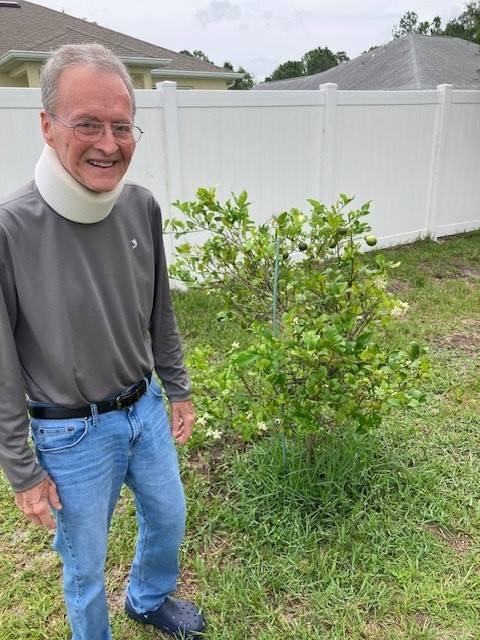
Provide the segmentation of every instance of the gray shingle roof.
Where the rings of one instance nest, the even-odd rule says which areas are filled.
[[[119,56],[125,58],[133,57],[171,60],[170,64],[161,67],[167,70],[214,73],[231,77],[231,71],[204,61],[172,51],[103,27],[91,22],[23,0],[17,0],[21,8],[0,6],[0,58],[11,51],[49,52],[64,44],[73,43],[99,42],[110,48]],[[161,10],[159,5],[159,15]]]
[[[480,89],[480,46],[462,39],[439,36],[427,36],[415,34],[410,34],[377,48],[354,59],[318,74],[279,81],[257,84],[254,90],[292,90],[318,89],[319,85],[325,83],[336,83],[341,90],[421,90],[434,89],[441,84],[452,84],[455,89]]]

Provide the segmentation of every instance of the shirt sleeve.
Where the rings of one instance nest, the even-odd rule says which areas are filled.
[[[23,377],[15,343],[14,332],[16,322],[17,304],[13,275],[0,255],[0,465],[4,471],[14,491],[19,492],[24,491],[39,483],[47,474],[36,461],[33,449],[29,446],[28,435],[29,429]]]
[[[162,382],[166,394],[170,402],[187,400],[191,398],[191,385],[184,361],[183,348],[174,311],[170,287],[163,240],[162,218],[159,205],[155,202],[151,218],[153,238],[155,253],[155,279],[154,298],[150,323],[150,332],[156,373]]]

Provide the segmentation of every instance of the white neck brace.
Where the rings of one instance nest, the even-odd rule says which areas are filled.
[[[41,195],[48,205],[63,217],[74,222],[88,224],[99,222],[107,217],[111,211],[124,186],[124,179],[122,179],[111,192],[95,192],[88,189],[76,180],[62,165],[54,149],[46,145],[35,169],[35,181]]]

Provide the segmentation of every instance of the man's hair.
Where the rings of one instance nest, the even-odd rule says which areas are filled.
[[[56,104],[59,78],[63,71],[74,66],[81,65],[89,66],[99,72],[116,74],[122,79],[130,95],[132,106],[132,117],[136,111],[136,104],[133,83],[126,67],[123,63],[114,53],[104,46],[98,43],[90,43],[86,44],[67,44],[54,51],[42,67],[40,75],[42,102],[46,113],[54,113]]]

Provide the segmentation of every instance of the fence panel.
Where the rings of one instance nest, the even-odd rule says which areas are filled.
[[[323,123],[322,96],[317,92],[308,92],[300,103],[284,96],[268,96],[270,100],[251,99],[255,93],[237,92],[225,92],[220,102],[213,91],[199,96],[197,92],[179,93],[179,120],[184,192],[184,197],[193,198],[197,187],[218,185],[217,194],[223,199],[246,188],[253,204],[252,211],[258,221],[263,222],[273,214],[295,206],[306,207],[305,198],[318,195],[320,172],[320,147]]]
[[[375,233],[386,244],[410,241],[427,232],[427,215],[429,200],[429,189],[436,111],[438,107],[438,92],[423,92],[422,101],[418,101],[418,92],[363,92],[353,96],[340,93],[337,111],[337,142],[336,147],[334,193],[342,192],[355,197],[355,203],[359,204],[372,200],[370,222]]]
[[[36,162],[43,148],[43,139],[40,127],[40,89],[0,89],[0,197],[18,188],[32,179]]]
[[[450,112],[449,124],[446,128],[444,151],[442,158],[441,174],[439,178],[439,196],[437,201],[438,229],[439,236],[455,233],[459,230],[472,230],[480,227],[480,208],[479,204],[480,188],[480,91],[452,91],[452,98]]]

